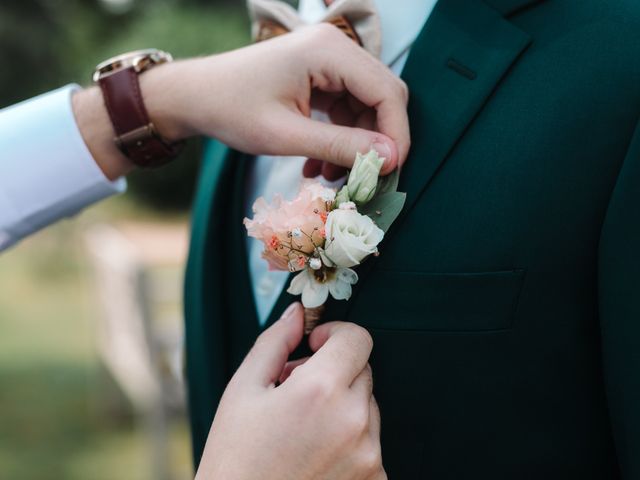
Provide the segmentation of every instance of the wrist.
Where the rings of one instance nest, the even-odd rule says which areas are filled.
[[[134,167],[133,163],[119,151],[113,140],[115,135],[100,89],[96,87],[91,87],[74,93],[72,97],[72,107],[78,127],[85,143],[96,163],[109,180],[113,181],[129,173]]]
[[[195,111],[192,100],[195,90],[188,85],[190,78],[189,72],[191,61],[181,61],[159,66],[143,74],[139,77],[141,93],[150,118],[159,134],[167,141],[171,143],[181,141],[199,134],[192,120]]]

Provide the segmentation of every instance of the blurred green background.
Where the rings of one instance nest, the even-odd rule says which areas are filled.
[[[100,309],[84,235],[93,225],[151,224],[186,233],[189,207],[198,166],[199,142],[194,141],[179,161],[157,172],[140,172],[131,177],[127,194],[90,209],[77,218],[65,221],[38,234],[0,256],[0,479],[156,480],[148,431],[133,406],[101,361],[95,339]],[[68,83],[88,84],[94,64],[112,55],[139,48],[156,47],[172,52],[176,58],[213,53],[247,44],[249,28],[243,2],[205,0],[1,0],[0,5],[0,108]],[[192,478],[188,433],[184,411],[175,412],[168,427],[168,468],[163,478],[183,479]],[[180,289],[180,278],[170,288]]]
[[[89,84],[94,66],[101,61],[114,55],[134,49],[154,47],[169,51],[177,58],[200,56],[239,47],[248,42],[249,27],[243,1],[199,0],[2,0],[0,6],[0,108],[71,82]],[[130,180],[130,193],[153,205],[169,208],[185,209],[189,206],[198,165],[199,142],[192,141],[180,164],[174,164],[157,171],[136,174]]]

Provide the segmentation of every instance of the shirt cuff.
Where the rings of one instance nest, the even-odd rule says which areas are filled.
[[[107,197],[127,190],[124,178],[112,182],[107,179],[92,157],[79,131],[72,108],[71,97],[74,91],[80,88],[76,85],[70,85],[7,108],[0,111],[0,250],[59,219],[76,214],[85,207]]]

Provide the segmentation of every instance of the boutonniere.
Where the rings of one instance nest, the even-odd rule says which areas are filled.
[[[383,239],[385,233],[400,213],[406,200],[406,193],[397,192],[399,176],[398,170],[385,177],[378,176],[385,159],[372,150],[365,155],[358,154],[345,186],[338,193],[316,181],[308,181],[303,184],[297,197],[291,201],[285,201],[277,194],[270,205],[261,196],[253,205],[254,219],[243,219],[249,235],[262,241],[265,246],[263,257],[272,269],[299,273],[293,278],[287,291],[294,295],[300,295],[305,311],[305,332],[309,333],[318,323],[329,295],[338,300],[349,300],[353,286],[358,280],[358,275],[353,269],[372,255],[379,255],[378,246]]]

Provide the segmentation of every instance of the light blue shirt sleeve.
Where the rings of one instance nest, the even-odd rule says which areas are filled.
[[[109,181],[94,161],[80,133],[72,110],[71,95],[79,86],[70,85],[7,108],[0,110],[0,252],[26,236],[62,218],[72,216],[87,206],[111,195],[123,192],[126,188],[126,180]]]

